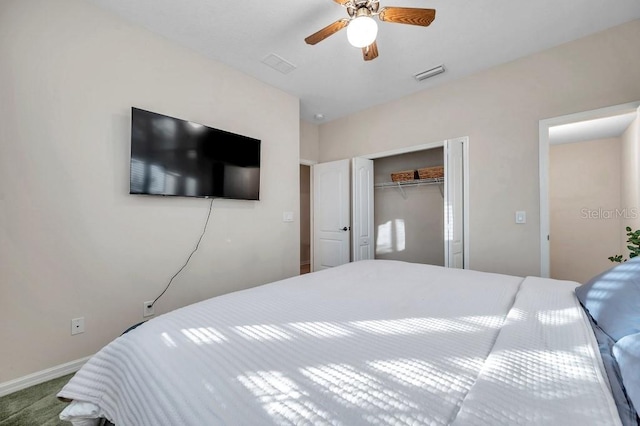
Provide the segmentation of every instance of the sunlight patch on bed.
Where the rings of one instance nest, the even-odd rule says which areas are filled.
[[[498,385],[511,388],[513,392],[525,392],[531,397],[549,400],[553,400],[566,398],[567,389],[562,386],[563,382],[570,386],[581,381],[589,382],[596,373],[589,363],[585,364],[585,359],[590,359],[591,355],[584,355],[566,351],[532,350],[505,350],[498,355],[489,359],[486,364],[486,368],[492,371],[502,372],[493,377],[493,380],[502,384]],[[512,377],[521,377],[521,381],[515,381]],[[585,346],[583,352],[588,352],[589,348]],[[543,371],[547,374],[539,374]]]
[[[290,379],[285,376],[282,372],[276,371],[256,371],[244,375],[238,376],[238,380],[257,397],[262,402],[269,402],[290,399],[296,399],[302,396],[296,384]]]
[[[507,316],[507,321],[525,321],[528,317],[529,316],[528,312],[519,308],[518,308],[513,307],[509,312]]]
[[[350,365],[342,364],[328,364],[319,366],[300,368],[301,373],[317,385],[329,392],[337,402],[349,408],[357,407],[358,409],[376,412],[383,410],[387,412],[400,411],[407,411],[418,408],[418,405],[410,401],[408,396],[390,389],[372,375],[357,370]]]
[[[318,420],[317,418],[328,419],[328,414],[311,402],[306,394],[297,386],[295,382],[278,371],[255,371],[237,377],[238,381],[250,391],[268,414],[279,424],[299,423],[304,420],[308,421],[313,419]]]
[[[265,341],[268,340],[287,340],[292,338],[291,334],[279,327],[271,325],[249,325],[245,326],[236,326],[235,331],[245,338],[251,340]]]
[[[201,327],[197,328],[182,329],[181,331],[185,336],[198,345],[207,344],[218,343],[228,340],[222,333],[211,327]]]
[[[436,367],[430,363],[415,359],[397,359],[393,360],[375,361],[369,363],[369,366],[376,370],[387,374],[391,379],[400,383],[406,386],[423,387],[433,388],[439,385],[438,371]]]
[[[479,325],[466,323],[455,319],[431,318],[402,318],[404,319],[382,320],[368,320],[351,322],[350,324],[357,328],[374,334],[391,335],[396,335],[421,334],[439,332],[459,332],[470,333],[483,331],[483,327]]]
[[[315,337],[325,338],[338,337],[344,337],[354,334],[351,332],[336,324],[328,322],[298,322],[294,323],[288,323],[289,326],[302,333]]]
[[[549,310],[537,312],[536,316],[539,322],[545,325],[552,326],[559,326],[568,324],[573,323],[578,321],[582,321],[582,317],[579,311],[572,307],[558,310]]]
[[[502,325],[504,321],[504,316],[498,315],[483,315],[479,316],[477,315],[475,316],[468,316],[460,317],[456,318],[456,320],[476,325],[485,328],[490,328],[499,329]]]
[[[451,357],[447,358],[447,364],[454,365],[461,369],[469,371],[477,371],[483,364],[486,358],[480,357],[474,357],[471,356],[467,357]]]
[[[584,377],[585,369],[580,365],[584,365],[584,356],[574,353],[566,351],[547,351],[539,350],[537,351],[531,351],[530,356],[549,366],[555,367],[561,380],[576,380]]]
[[[164,343],[169,347],[177,347],[177,345],[171,337],[167,332],[163,332],[161,335],[162,338]]]
[[[431,418],[417,411],[409,413],[380,413],[373,415],[364,415],[367,424],[390,425],[412,425],[435,424]]]
[[[431,363],[420,359],[401,358],[390,360],[380,360],[369,362],[369,366],[374,370],[387,375],[389,379],[408,387],[414,387],[432,395],[439,395],[443,399],[455,405],[457,396],[442,394],[442,388],[451,389],[467,388],[472,385],[476,372],[484,360],[480,358],[457,358],[456,362],[452,362],[449,358],[446,363],[458,366],[454,371],[440,362]]]

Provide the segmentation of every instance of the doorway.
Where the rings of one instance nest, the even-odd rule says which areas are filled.
[[[613,265],[607,260],[607,256],[625,252],[624,226],[630,226],[636,230],[640,224],[632,212],[639,207],[638,194],[640,190],[638,157],[640,142],[638,111],[640,101],[540,121],[539,128],[540,226],[541,276],[582,282]],[[595,238],[594,243],[589,243],[588,238]]]
[[[305,274],[311,271],[311,196],[311,166],[307,164],[300,164],[300,275]]]

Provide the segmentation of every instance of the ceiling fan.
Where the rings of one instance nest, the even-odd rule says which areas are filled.
[[[379,0],[332,0],[347,9],[349,18],[340,19],[304,39],[307,44],[314,45],[347,26],[347,36],[350,43],[354,46],[362,49],[364,61],[368,61],[378,57],[378,50],[376,42],[377,30],[377,24],[372,16],[377,16],[380,21],[425,26],[429,26],[435,18],[436,11],[432,9],[396,7],[379,7]]]

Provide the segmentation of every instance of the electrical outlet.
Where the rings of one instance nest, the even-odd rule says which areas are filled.
[[[79,317],[81,318],[76,318],[71,320],[71,335],[75,335],[77,334],[84,333],[85,329],[85,326],[84,317]]]
[[[143,302],[143,317],[147,317],[155,315],[154,314],[154,312],[153,301],[145,301],[147,302]]]

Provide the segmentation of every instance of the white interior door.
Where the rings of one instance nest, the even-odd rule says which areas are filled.
[[[313,179],[314,243],[313,266],[316,271],[350,262],[350,159],[313,165]]]
[[[352,257],[353,261],[370,259],[374,259],[374,222],[373,218],[374,210],[374,187],[373,160],[362,158],[353,158],[352,163],[352,179],[353,195],[352,218]]]
[[[465,268],[464,226],[465,222],[463,213],[465,198],[464,193],[465,189],[464,174],[464,138],[445,140],[444,149],[445,187],[444,192],[445,252],[445,266],[456,268]]]

